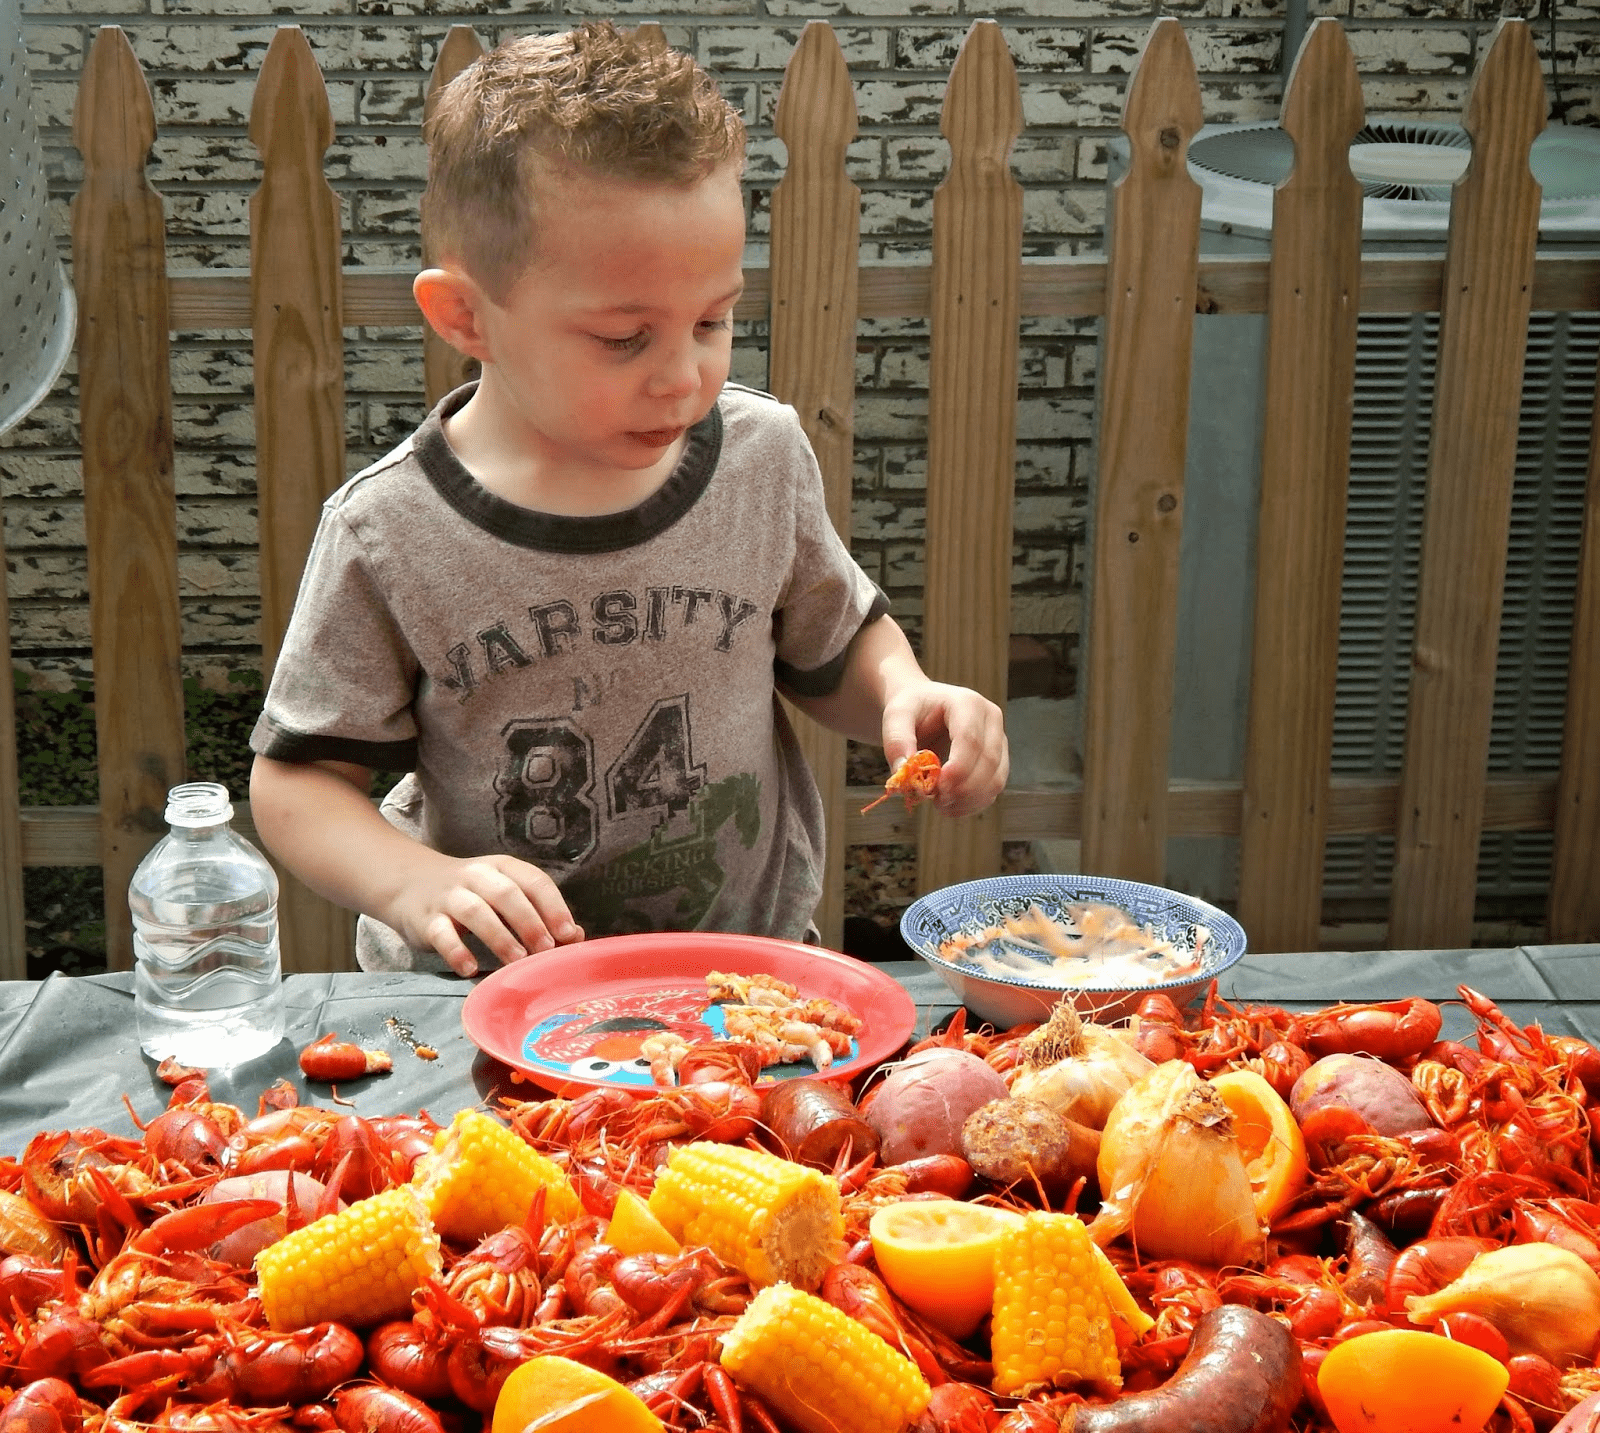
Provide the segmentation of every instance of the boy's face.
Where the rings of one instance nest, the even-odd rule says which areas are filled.
[[[606,474],[636,474],[675,456],[684,431],[709,413],[729,373],[732,309],[743,288],[744,210],[736,166],[728,164],[690,188],[571,174],[541,180],[538,192],[538,241],[533,263],[500,304],[489,303],[478,313],[489,360],[480,394],[493,404],[508,440],[523,450],[547,478],[604,479]]]

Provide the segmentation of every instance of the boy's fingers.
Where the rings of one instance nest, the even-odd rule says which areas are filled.
[[[518,882],[520,892],[538,914],[542,925],[555,944],[569,943],[583,939],[583,932],[574,920],[565,899],[556,883],[541,869],[526,863],[518,863],[518,868],[511,873]]]
[[[481,870],[465,874],[461,885],[448,896],[444,904],[446,913],[459,927],[477,937],[502,964],[508,964],[540,949],[547,948],[550,942],[536,918],[522,939],[508,927],[507,917],[500,908],[512,883],[485,878]],[[494,900],[484,893],[485,887],[493,894]]]
[[[455,924],[448,916],[441,913],[430,922],[425,933],[428,941],[456,974],[463,977],[470,977],[476,974],[478,969],[476,959],[461,940]]]
[[[490,867],[479,876],[474,889],[486,906],[486,917],[520,944],[520,948],[501,955],[501,947],[490,941],[491,947],[503,961],[518,959],[530,953],[539,953],[552,947],[556,942],[541,912],[522,885],[507,871]]]

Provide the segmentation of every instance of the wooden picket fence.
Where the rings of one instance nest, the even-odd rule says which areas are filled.
[[[950,75],[942,119],[951,168],[935,199],[931,265],[858,266],[859,197],[843,166],[856,127],[851,80],[830,27],[812,22],[792,55],[775,122],[790,159],[773,199],[770,267],[752,271],[739,316],[770,318],[770,387],[797,408],[820,457],[834,520],[848,537],[856,319],[910,315],[931,320],[925,663],[934,675],[1005,698],[1019,320],[1022,315],[1098,316],[1103,324],[1092,573],[1083,676],[1084,777],[1080,789],[1010,789],[991,811],[957,822],[906,815],[895,802],[858,814],[870,791],[846,789],[843,741],[813,727],[804,734],[827,803],[832,845],[822,929],[838,942],[846,844],[915,840],[923,889],[999,870],[1001,841],[1080,837],[1083,869],[1159,881],[1169,834],[1241,837],[1240,916],[1257,950],[1316,948],[1325,839],[1334,834],[1393,833],[1396,851],[1388,944],[1402,949],[1470,944],[1480,832],[1554,829],[1548,936],[1555,941],[1600,938],[1600,482],[1591,459],[1561,772],[1555,778],[1491,776],[1486,765],[1526,325],[1530,310],[1600,309],[1600,261],[1535,256],[1539,195],[1526,161],[1546,109],[1539,64],[1525,23],[1502,21],[1472,86],[1463,119],[1474,143],[1442,257],[1361,256],[1361,193],[1346,160],[1364,108],[1352,57],[1337,21],[1318,20],[1307,35],[1282,109],[1297,165],[1277,194],[1272,258],[1198,258],[1200,191],[1186,171],[1187,144],[1203,122],[1200,92],[1182,26],[1165,18],[1155,23],[1124,104],[1131,165],[1115,194],[1109,254],[1023,263],[1021,193],[1007,162],[1022,125],[1018,83],[998,25],[974,23]],[[143,175],[156,130],[148,86],[121,30],[101,29],[84,72],[73,130],[86,170],[73,210],[85,492],[101,796],[98,808],[18,808],[10,693],[0,697],[0,977],[23,977],[22,866],[103,865],[112,967],[131,963],[126,881],[160,830],[165,791],[185,776],[168,333],[216,327],[253,330],[264,661],[273,661],[323,497],[344,479],[342,326],[418,324],[407,272],[341,267],[338,207],[321,168],[333,131],[323,80],[299,28],[279,29],[257,79],[249,134],[261,154],[248,273],[167,270],[161,201]],[[1408,728],[1399,780],[1331,778],[1330,752],[1357,313],[1441,312]],[[1197,312],[1267,313],[1269,352],[1248,748],[1243,783],[1171,782],[1168,759],[1192,325]],[[284,960],[291,970],[348,967],[351,918],[292,885],[284,895]],[[457,26],[440,52],[435,88],[481,51],[476,35]],[[460,376],[450,351],[424,338],[429,401]]]

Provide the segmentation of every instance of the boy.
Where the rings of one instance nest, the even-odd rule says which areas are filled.
[[[483,368],[481,378],[446,397],[406,444],[344,485],[327,503],[253,743],[252,814],[268,847],[315,890],[361,913],[357,953],[364,969],[447,967],[470,976],[487,955],[506,962],[591,936],[640,929],[716,929],[801,938],[819,896],[820,803],[774,689],[838,731],[882,744],[892,763],[923,745],[949,751],[935,802],[949,816],[981,810],[1003,787],[1009,763],[1000,709],[974,692],[929,681],[874,587],[828,525],[817,466],[791,408],[727,382],[733,310],[742,288],[744,126],[695,62],[604,24],[506,42],[442,90],[428,124],[430,175],[422,210],[424,246],[438,264],[417,276],[413,292],[433,329]],[[366,795],[373,769],[410,770],[377,812]]]

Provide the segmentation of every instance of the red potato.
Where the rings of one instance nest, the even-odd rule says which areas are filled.
[[[895,1165],[932,1155],[962,1155],[961,1130],[968,1116],[984,1104],[1009,1096],[1004,1078],[977,1056],[956,1048],[935,1047],[914,1053],[897,1066],[873,1092],[863,1111],[865,1119],[880,1135],[880,1159],[884,1165]]]
[[[1305,1394],[1301,1351],[1292,1333],[1274,1318],[1241,1305],[1225,1304],[1204,1314],[1196,1325],[1187,1354],[1171,1379],[1157,1389],[1123,1396],[1110,1404],[1068,1408],[1061,1433],[1282,1433]]]
[[[1551,1433],[1600,1433],[1600,1392],[1588,1395],[1568,1411]]]
[[[299,1222],[304,1223],[318,1217],[325,1190],[321,1182],[307,1174],[282,1170],[268,1170],[221,1179],[202,1196],[201,1203],[214,1203],[248,1198],[277,1200],[282,1206],[288,1199],[288,1181],[292,1174],[295,1199],[299,1210]],[[285,1212],[258,1220],[227,1235],[213,1247],[211,1257],[236,1267],[248,1267],[259,1251],[282,1238],[289,1228]],[[338,1209],[345,1208],[344,1201],[339,1200]]]
[[[1289,1104],[1296,1121],[1304,1127],[1307,1117],[1320,1109],[1342,1107],[1361,1117],[1377,1134],[1390,1136],[1431,1127],[1432,1122],[1422,1101],[1409,1080],[1396,1069],[1373,1057],[1355,1054],[1329,1054],[1311,1065],[1292,1087]]]

